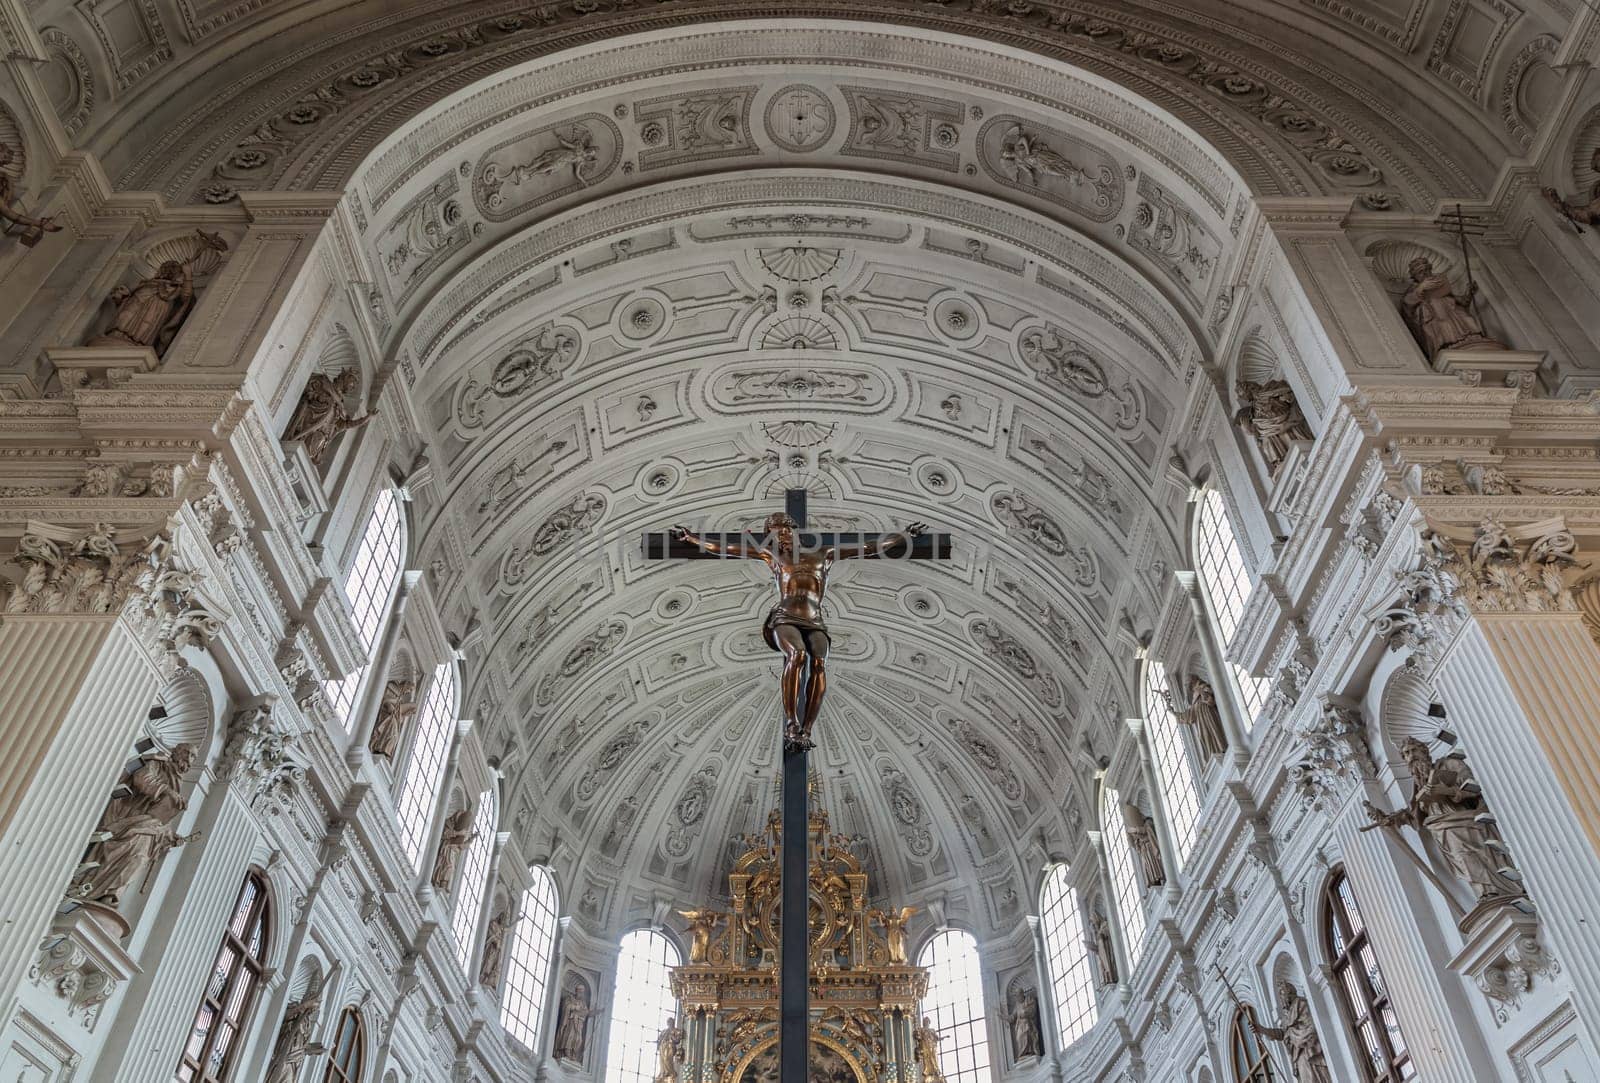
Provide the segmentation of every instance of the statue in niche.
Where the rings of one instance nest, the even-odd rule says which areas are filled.
[[[6,170],[16,161],[16,151],[8,145],[0,144],[0,221],[4,222],[4,233],[11,236],[12,227],[21,227],[21,232],[16,235],[22,245],[31,248],[39,242],[45,232],[60,232],[61,226],[55,223],[53,216],[32,217],[14,206],[18,197],[14,180]]]
[[[332,377],[320,372],[311,374],[284,435],[285,441],[301,441],[311,461],[319,467],[323,466],[335,439],[344,432],[365,425],[375,416],[376,411],[369,411],[358,418],[351,416],[345,400],[359,388],[359,373],[353,368],[345,368]]]
[[[1014,1059],[1018,1061],[1043,1056],[1042,1029],[1037,993],[1031,986],[1023,986],[1016,990],[1007,1009],[1014,1052]]]
[[[688,928],[692,938],[689,956],[689,963],[705,963],[709,961],[708,957],[712,935],[724,915],[716,911],[703,909],[678,912],[688,923]]]
[[[168,754],[151,754],[134,770],[124,775],[118,787],[129,792],[111,799],[97,829],[97,840],[91,845],[85,859],[86,868],[75,883],[71,893],[77,898],[111,907],[119,907],[129,886],[139,882],[141,891],[166,853],[196,836],[178,836],[172,826],[188,804],[182,793],[183,779],[192,766],[195,749],[189,744],[179,744]]]
[[[1407,324],[1432,363],[1444,349],[1502,350],[1510,348],[1485,334],[1479,320],[1470,310],[1469,306],[1477,290],[1475,283],[1470,286],[1465,298],[1458,298],[1448,278],[1434,270],[1430,258],[1419,256],[1410,261],[1409,267],[1412,283],[1402,298],[1402,310]]]
[[[1223,755],[1227,748],[1227,740],[1217,707],[1214,687],[1197,675],[1191,675],[1187,685],[1189,703],[1186,709],[1175,714],[1176,720],[1190,728],[1205,760]]]
[[[942,1037],[932,1025],[930,1017],[924,1016],[920,1025],[915,1028],[913,1032],[915,1053],[922,1073],[922,1083],[944,1083],[944,1078],[938,1062],[938,1044],[942,1041]]]
[[[162,262],[154,276],[142,279],[132,287],[117,286],[110,292],[110,299],[117,309],[112,326],[103,333],[89,340],[88,347],[147,347],[163,355],[194,306],[193,265],[210,252],[226,252],[228,245],[219,235],[197,230],[198,243],[194,254],[184,261],[170,259]]]
[[[915,906],[907,906],[894,911],[872,910],[868,912],[868,917],[883,926],[888,955],[888,961],[892,964],[907,964],[906,929],[910,920],[919,908]]]
[[[1115,984],[1118,979],[1116,957],[1109,922],[1096,904],[1087,908],[1087,935],[1085,939],[1085,947],[1094,958],[1097,965],[1099,985]]]
[[[1288,383],[1281,379],[1259,382],[1240,379],[1236,385],[1236,393],[1241,405],[1235,416],[1235,423],[1254,439],[1270,471],[1276,472],[1295,441],[1313,441],[1314,435]]]
[[[270,1062],[263,1083],[295,1083],[299,1079],[301,1068],[307,1058],[320,1011],[325,978],[316,977],[301,999],[287,1008],[275,1042]]]
[[[498,990],[500,982],[505,940],[508,930],[508,914],[503,908],[495,912],[486,925],[483,950],[480,964],[479,983],[487,988]]]
[[[1413,793],[1406,807],[1392,813],[1382,813],[1368,806],[1374,825],[1386,827],[1409,825],[1433,839],[1455,875],[1470,887],[1479,902],[1523,899],[1522,874],[1515,867],[1482,795],[1482,790],[1462,752],[1452,751],[1435,762],[1424,742],[1409,736],[1402,744],[1400,751],[1413,780]]]
[[[418,708],[415,702],[416,682],[411,679],[398,679],[386,681],[369,744],[372,753],[393,761],[401,736],[408,721]]]
[[[1600,180],[1592,186],[1588,203],[1582,204],[1564,199],[1554,187],[1546,187],[1542,189],[1543,195],[1560,214],[1578,226],[1580,233],[1583,225],[1593,225],[1600,221]],[[1600,148],[1596,148],[1590,166],[1596,173],[1600,173]]]
[[[1129,844],[1140,865],[1144,883],[1148,889],[1165,884],[1165,874],[1162,866],[1159,843],[1154,823],[1134,803],[1123,801],[1122,812]]]
[[[657,1041],[658,1063],[654,1083],[676,1083],[683,1060],[683,1044],[686,1032],[678,1026],[674,1017],[668,1016],[665,1028],[658,1032]]]
[[[1257,1025],[1258,1032],[1269,1039],[1282,1042],[1289,1054],[1294,1083],[1334,1083],[1312,1019],[1308,1003],[1287,979],[1281,979],[1276,987],[1280,1011],[1277,1027]]]
[[[478,835],[472,828],[472,809],[463,808],[448,816],[445,822],[430,882],[435,889],[442,892],[449,890],[454,874],[456,861],[459,855]]]
[[[590,1018],[600,1013],[600,1009],[589,1007],[589,986],[580,978],[574,977],[562,993],[552,1051],[554,1058],[581,1065],[585,1059],[588,1022]]]

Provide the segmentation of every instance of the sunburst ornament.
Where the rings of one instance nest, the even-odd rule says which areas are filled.
[[[757,254],[762,265],[772,274],[785,281],[798,283],[813,281],[827,275],[837,267],[842,257],[842,250],[837,248],[822,248],[803,245],[793,245],[780,248],[758,249]]]

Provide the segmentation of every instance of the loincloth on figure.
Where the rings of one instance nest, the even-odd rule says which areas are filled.
[[[763,623],[763,636],[769,647],[775,650],[781,650],[776,638],[775,631],[779,626],[788,626],[797,629],[804,639],[809,633],[819,632],[826,636],[828,631],[820,619],[797,614],[787,610],[780,604],[770,610]]]

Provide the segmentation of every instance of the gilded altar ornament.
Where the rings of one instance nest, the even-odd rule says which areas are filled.
[[[1269,470],[1275,473],[1295,442],[1314,440],[1314,435],[1287,382],[1281,379],[1259,382],[1240,379],[1236,385],[1236,394],[1241,405],[1235,415],[1234,423],[1252,437],[1267,464]]]
[[[693,963],[704,963],[708,961],[712,935],[724,915],[720,912],[706,909],[680,910],[679,914],[686,919],[691,936],[691,941],[689,961]]]
[[[874,909],[867,915],[883,927],[889,962],[903,964],[907,962],[906,929],[911,917],[920,909],[914,905],[888,911]]]
[[[1405,320],[1430,362],[1435,361],[1442,350],[1448,349],[1505,350],[1509,347],[1485,334],[1481,323],[1469,308],[1477,290],[1476,282],[1470,286],[1464,299],[1457,296],[1449,279],[1434,270],[1430,259],[1421,255],[1410,262],[1411,284],[1402,298],[1402,309]]]
[[[109,297],[117,310],[112,326],[104,332],[88,341],[87,346],[148,347],[161,356],[172,342],[194,305],[193,265],[205,258],[208,252],[224,252],[228,245],[218,234],[197,230],[198,243],[194,254],[182,261],[169,259],[162,262],[154,276],[142,279],[132,287],[115,286]]]
[[[683,1058],[684,1030],[677,1025],[675,1017],[669,1016],[665,1027],[659,1032],[656,1039],[658,1058],[655,1083],[676,1083]]]
[[[1582,227],[1600,222],[1600,181],[1596,181],[1591,190],[1589,200],[1586,204],[1567,200],[1553,187],[1542,188],[1542,193],[1550,204],[1564,217],[1576,225],[1579,232],[1583,232]],[[1590,166],[1596,173],[1600,173],[1600,148],[1596,148]]]
[[[1269,1039],[1281,1042],[1288,1051],[1294,1083],[1333,1083],[1333,1078],[1321,1046],[1307,1001],[1286,978],[1277,983],[1276,989],[1279,1006],[1278,1022],[1276,1026],[1257,1025],[1257,1032]]]
[[[320,1011],[325,978],[315,977],[302,998],[287,1008],[274,1045],[272,1056],[263,1083],[295,1083],[299,1079],[301,1068],[307,1058]]]
[[[671,536],[717,556],[764,560],[773,575],[779,598],[764,620],[763,636],[769,647],[784,653],[781,690],[786,748],[810,749],[813,745],[810,736],[819,712],[826,686],[825,664],[830,642],[823,618],[823,603],[829,573],[835,560],[870,556],[905,543],[925,531],[925,524],[914,523],[901,532],[890,533],[856,544],[831,546],[813,550],[800,548],[795,520],[785,513],[774,513],[765,520],[765,538],[758,544],[717,542],[701,537],[683,525],[671,527]],[[803,715],[800,706],[803,692],[805,705]]]
[[[1435,761],[1424,742],[1409,736],[1401,745],[1401,754],[1413,779],[1413,792],[1405,808],[1385,814],[1367,805],[1373,826],[1392,828],[1409,825],[1434,841],[1455,876],[1469,886],[1478,902],[1508,902],[1528,910],[1522,875],[1516,868],[1463,752],[1454,750]]]
[[[73,898],[114,908],[126,900],[128,889],[137,883],[141,892],[166,854],[197,835],[178,836],[173,826],[188,804],[182,793],[183,780],[193,764],[194,747],[181,743],[166,754],[150,754],[138,768],[124,774],[118,788],[128,793],[113,798],[106,808],[71,892]]]
[[[944,1037],[933,1027],[929,1016],[923,1016],[921,1024],[914,1029],[914,1039],[915,1051],[922,1074],[922,1083],[944,1083],[944,1077],[938,1061],[938,1045]]]
[[[15,206],[18,196],[15,181],[8,170],[16,160],[16,152],[8,145],[0,144],[0,221],[4,222],[4,233],[8,236],[15,235],[22,245],[31,248],[39,242],[45,232],[59,232],[61,227],[52,216],[33,217]],[[21,233],[12,234],[13,227],[20,227]]]
[[[308,380],[298,405],[284,433],[285,441],[301,441],[308,456],[316,466],[323,466],[335,439],[342,433],[366,424],[376,415],[376,411],[369,411],[358,418],[352,416],[347,405],[347,398],[359,388],[359,373],[353,368],[345,368],[334,376],[314,372]]]

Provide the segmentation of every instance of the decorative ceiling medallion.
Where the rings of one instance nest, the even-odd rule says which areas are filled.
[[[836,118],[834,107],[822,91],[810,85],[798,84],[782,88],[774,94],[767,107],[764,118],[767,135],[781,148],[792,153],[805,153],[818,149],[833,136]]]
[[[757,249],[757,257],[767,271],[785,281],[796,283],[814,281],[832,272],[839,264],[843,254],[840,248],[820,248],[803,245],[793,245],[787,247]]]
[[[816,350],[833,350],[837,348],[837,337],[830,327],[816,318],[807,316],[796,316],[777,321],[762,334],[761,349]]]
[[[838,426],[836,422],[824,423],[810,420],[792,419],[778,422],[760,422],[762,431],[770,442],[786,447],[795,448],[813,447],[827,442],[834,434]]]

